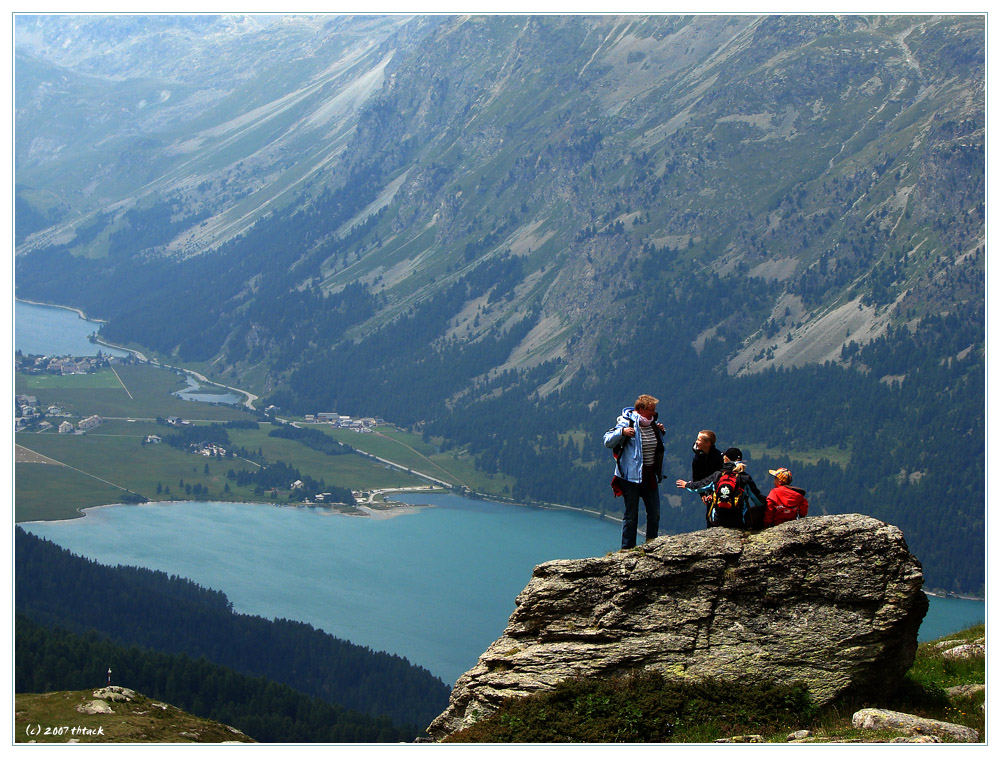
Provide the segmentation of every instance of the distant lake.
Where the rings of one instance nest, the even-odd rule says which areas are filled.
[[[31,304],[15,300],[14,324],[15,328],[14,348],[28,354],[60,356],[64,355],[81,356],[91,356],[100,351],[104,354],[123,356],[128,355],[127,351],[103,346],[90,342],[88,337],[99,329],[100,323],[83,318],[73,310],[57,307]]]
[[[452,684],[502,632],[514,607],[514,598],[529,581],[534,565],[551,559],[599,556],[617,548],[620,537],[618,524],[576,512],[512,506],[449,495],[419,495],[404,499],[436,506],[382,520],[332,514],[324,510],[246,504],[189,502],[90,509],[84,519],[22,524],[25,529],[99,563],[136,565],[187,577],[201,585],[225,592],[239,613],[300,620],[355,643],[401,655]],[[920,631],[920,640],[936,638],[984,621],[984,602],[930,597],[930,609]]]
[[[241,395],[231,392],[227,392],[213,393],[209,391],[203,391],[202,385],[191,376],[185,376],[187,386],[183,389],[171,393],[184,400],[206,402],[221,403],[233,405],[242,403],[244,399]],[[209,389],[213,386],[209,384]]]
[[[82,318],[76,311],[66,308],[15,301],[15,350],[20,349],[24,354],[88,356],[96,355],[99,349],[105,355],[128,356],[128,351],[91,343],[88,337],[99,329],[100,323]],[[186,388],[173,393],[183,400],[231,404],[241,404],[244,399],[241,395],[215,388],[210,385],[204,387],[188,375]]]

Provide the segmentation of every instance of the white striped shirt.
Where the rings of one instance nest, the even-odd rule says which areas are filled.
[[[656,438],[655,432],[652,425],[648,426],[639,425],[639,430],[641,439],[643,464],[647,466],[653,464],[655,460]]]

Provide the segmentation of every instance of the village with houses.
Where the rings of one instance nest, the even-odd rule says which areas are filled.
[[[15,408],[14,431],[18,432],[32,427],[38,431],[44,431],[55,428],[59,434],[84,433],[101,425],[103,419],[97,415],[92,415],[80,420],[74,425],[68,418],[72,416],[58,405],[52,405],[42,408],[36,396],[23,394],[15,396]]]
[[[329,424],[335,428],[348,429],[362,433],[372,433],[377,425],[385,423],[384,419],[373,417],[354,418],[348,415],[339,414],[335,412],[319,412],[304,415],[304,423]]]
[[[109,365],[109,357],[99,353],[95,356],[68,356],[24,355],[18,350],[15,355],[16,370],[31,375],[51,374],[58,375],[89,374]]]
[[[412,511],[413,507],[384,498],[388,493],[399,491],[424,491],[438,489],[438,484],[420,485],[400,488],[355,490],[326,487],[306,476],[290,476],[280,484],[273,483],[259,489],[277,499],[281,490],[287,491],[289,505],[330,507],[347,514],[384,518]],[[81,435],[96,429],[109,420],[94,414],[79,419],[60,405],[41,402],[35,394],[15,394],[15,432],[42,432]],[[211,440],[212,435],[201,436],[194,430],[203,428],[180,416],[158,416],[152,420],[159,426],[173,429],[172,433],[144,430],[141,446],[156,446],[167,443],[192,455],[213,459],[242,457],[245,453],[241,448]],[[74,374],[91,374],[122,360],[102,355],[81,357],[24,355],[16,353],[16,369],[24,374],[63,376]],[[384,419],[372,416],[357,417],[332,411],[319,411],[288,419],[278,417],[279,408],[272,406],[264,409],[262,417],[279,426],[303,427],[309,425],[321,425],[362,434],[373,434],[378,426],[386,423]]]
[[[101,425],[103,421],[99,415],[91,415],[78,421],[75,425],[68,419],[73,416],[55,403],[43,408],[35,395],[19,394],[15,396],[14,432],[30,429],[37,431],[47,431],[55,427],[59,434],[83,433]],[[17,371],[30,375],[41,375],[45,374],[61,376],[87,374],[91,374],[109,365],[109,357],[99,353],[95,356],[67,356],[25,355],[18,350],[15,354],[15,364]]]

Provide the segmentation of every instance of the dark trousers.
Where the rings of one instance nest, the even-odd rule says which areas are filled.
[[[638,505],[640,498],[643,502],[646,515],[646,542],[657,536],[660,511],[660,501],[657,478],[652,467],[643,467],[642,480],[640,484],[620,480],[624,504],[624,512],[622,524],[622,549],[634,547],[636,543],[638,518]]]
[[[741,508],[709,508],[708,517],[708,527],[722,527],[746,530],[757,530],[762,528],[764,508],[758,507],[751,508],[744,514]]]
[[[745,529],[742,511],[742,508],[730,507],[731,508],[710,507],[708,514],[708,525],[711,527],[723,527],[735,529]]]

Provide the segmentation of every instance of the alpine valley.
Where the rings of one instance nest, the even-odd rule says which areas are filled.
[[[600,437],[640,391],[655,394],[666,431],[665,531],[696,530],[705,522],[696,498],[674,495],[673,478],[690,476],[690,445],[698,429],[715,429],[722,448],[739,445],[762,489],[769,469],[788,464],[810,497],[810,514],[864,513],[898,526],[923,566],[928,588],[983,595],[985,576],[985,16],[126,16],[15,16],[16,296],[72,306],[106,322],[100,336],[261,396],[257,406],[293,416],[322,411],[378,416],[420,432],[437,447],[465,450],[485,472],[504,474],[507,497],[618,511],[609,484],[614,464]]]

